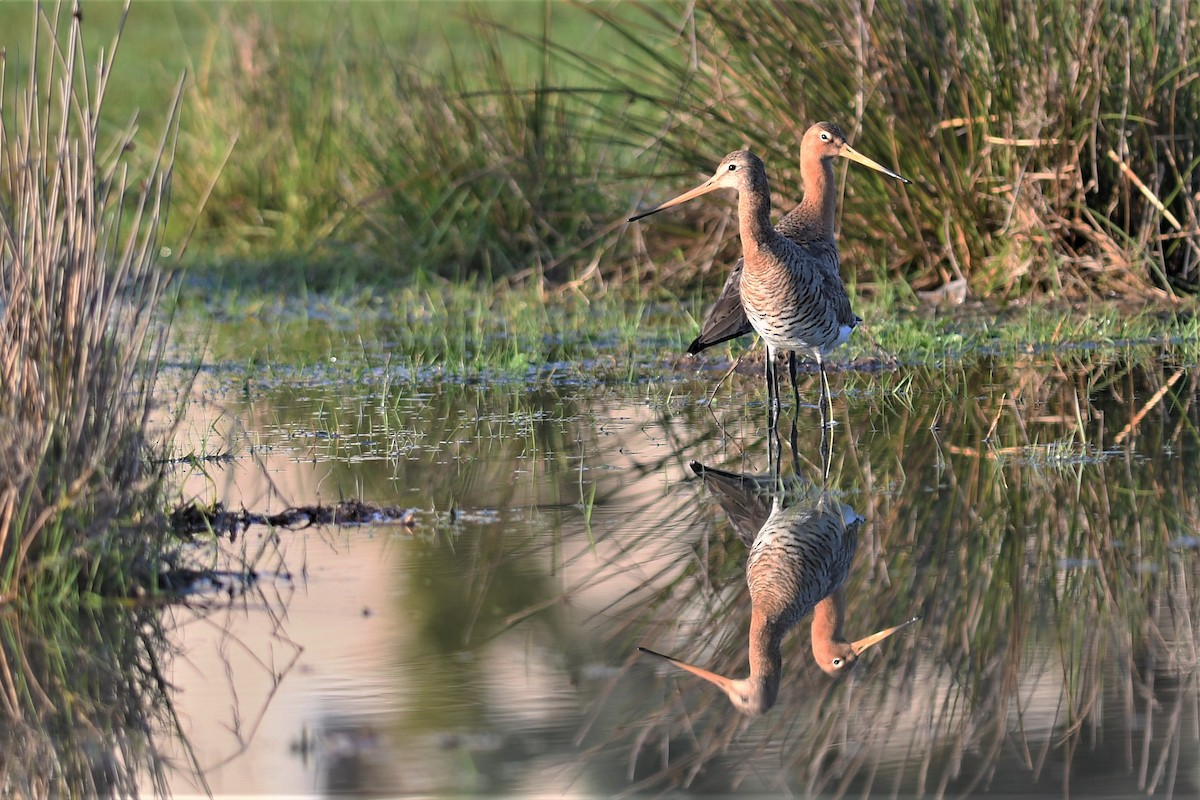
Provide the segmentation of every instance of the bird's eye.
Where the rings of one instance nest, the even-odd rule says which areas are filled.
[[[840,667],[843,663],[843,659],[835,657],[832,661],[832,665],[835,667]]]
[[[822,132],[820,135],[821,140],[824,141],[829,141],[830,139],[830,135],[826,132]]]
[[[728,167],[729,172],[736,171],[737,167],[737,165],[735,164],[730,164]]]

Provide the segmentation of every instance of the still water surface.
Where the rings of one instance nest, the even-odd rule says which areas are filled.
[[[161,742],[173,760],[167,778],[175,793],[442,795],[461,794],[574,797],[726,794],[893,796],[1193,796],[1200,792],[1198,513],[1200,418],[1195,401],[1200,371],[1157,349],[1106,358],[1083,355],[833,376],[836,424],[824,482],[816,378],[802,375],[801,408],[785,407],[785,467],[864,519],[845,586],[845,634],[850,640],[919,615],[922,620],[868,651],[848,678],[832,679],[814,664],[807,618],[784,639],[778,704],[759,718],[742,715],[715,686],[636,651],[639,644],[738,678],[747,673],[750,618],[745,545],[718,499],[694,476],[690,461],[756,475],[766,471],[765,411],[757,375],[735,376],[709,409],[704,401],[715,374],[671,370],[641,384],[593,385],[578,381],[418,385],[391,382],[385,374],[305,373],[263,384],[218,370],[201,375],[179,437],[181,452],[233,455],[184,467],[183,496],[262,512],[350,497],[417,510],[415,524],[247,531],[232,544],[196,546],[199,560],[226,566],[253,559],[260,577],[250,588],[226,586],[167,611],[166,678],[183,737]]]

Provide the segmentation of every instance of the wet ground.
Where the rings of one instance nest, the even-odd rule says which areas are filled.
[[[707,403],[720,369],[665,369],[632,383],[586,381],[578,371],[543,380],[416,383],[396,380],[383,369],[338,371],[328,361],[263,380],[242,367],[202,371],[178,434],[182,499],[265,515],[352,499],[404,511],[402,522],[276,527],[253,523],[231,540],[199,537],[188,556],[218,576],[183,605],[159,610],[165,714],[142,727],[183,733],[151,737],[171,760],[160,782],[176,793],[613,796],[791,793],[795,795],[1056,797],[1193,796],[1200,791],[1198,492],[1200,485],[1200,369],[1160,348],[1145,347],[831,375],[836,423],[825,464],[815,375],[801,375],[801,407],[785,403],[783,457],[788,478],[820,488],[827,501],[861,518],[841,609],[850,641],[919,615],[921,620],[867,651],[850,675],[832,679],[814,663],[808,617],[783,639],[777,703],[761,717],[745,716],[712,684],[637,651],[640,645],[740,678],[749,670],[751,604],[746,582],[747,542],[727,505],[695,476],[691,461],[757,476],[767,473],[766,411],[756,376],[736,376]]]

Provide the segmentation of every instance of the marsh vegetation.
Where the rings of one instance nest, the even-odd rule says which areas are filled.
[[[1134,7],[1037,0],[999,6],[882,0],[856,12],[821,4],[698,3],[417,5],[161,4],[0,8],[0,601],[0,732],[51,771],[4,769],[5,789],[37,795],[240,788],[456,792],[789,791],[830,794],[966,795],[982,789],[1061,796],[1100,789],[1182,795],[1196,791],[1197,441],[1200,136],[1200,20],[1185,2]],[[840,122],[856,144],[917,182],[908,188],[862,173],[846,177],[838,207],[844,272],[867,330],[836,358],[832,494],[867,518],[848,584],[848,619],[865,632],[919,613],[923,623],[879,649],[850,682],[832,683],[806,667],[806,626],[788,642],[781,708],[751,724],[707,691],[632,656],[644,644],[732,673],[746,663],[745,547],[685,469],[692,459],[753,471],[766,460],[760,365],[718,381],[738,347],[699,361],[679,356],[737,250],[731,202],[696,203],[644,238],[623,219],[692,183],[732,147],[748,145],[766,158],[779,209],[795,203],[797,137],[818,117]],[[404,524],[285,531],[254,523],[233,541],[173,539],[165,524],[169,505],[221,503],[259,521],[297,505],[359,500],[403,510]],[[815,469],[816,378],[802,374],[795,470]],[[964,281],[970,301],[955,312],[925,304],[917,293]],[[205,579],[183,585],[159,580],[170,569]]]
[[[0,72],[4,101],[0,118],[0,345],[0,561],[0,598],[60,601],[98,595],[126,595],[153,587],[163,540],[153,525],[142,524],[161,512],[160,474],[153,462],[149,425],[159,366],[166,340],[160,313],[168,276],[157,265],[160,229],[167,212],[181,84],[167,115],[165,129],[138,169],[128,163],[137,121],[114,131],[102,123],[115,45],[96,61],[88,60],[79,17],[66,17],[59,28],[49,17],[32,26],[28,74],[18,82]]]

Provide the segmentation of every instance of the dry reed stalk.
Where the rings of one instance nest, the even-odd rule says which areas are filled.
[[[139,508],[145,475],[146,426],[164,338],[154,319],[166,280],[156,267],[158,231],[166,212],[182,82],[177,88],[167,125],[142,178],[133,181],[125,155],[134,150],[137,129],[131,125],[109,143],[101,137],[102,110],[120,31],[89,73],[86,60],[79,2],[65,24],[39,8],[28,75],[13,106],[0,122],[0,380],[6,388],[0,399],[0,451],[7,455],[0,467],[0,588],[11,597],[31,564],[44,554],[56,554],[112,533],[115,524]]]

